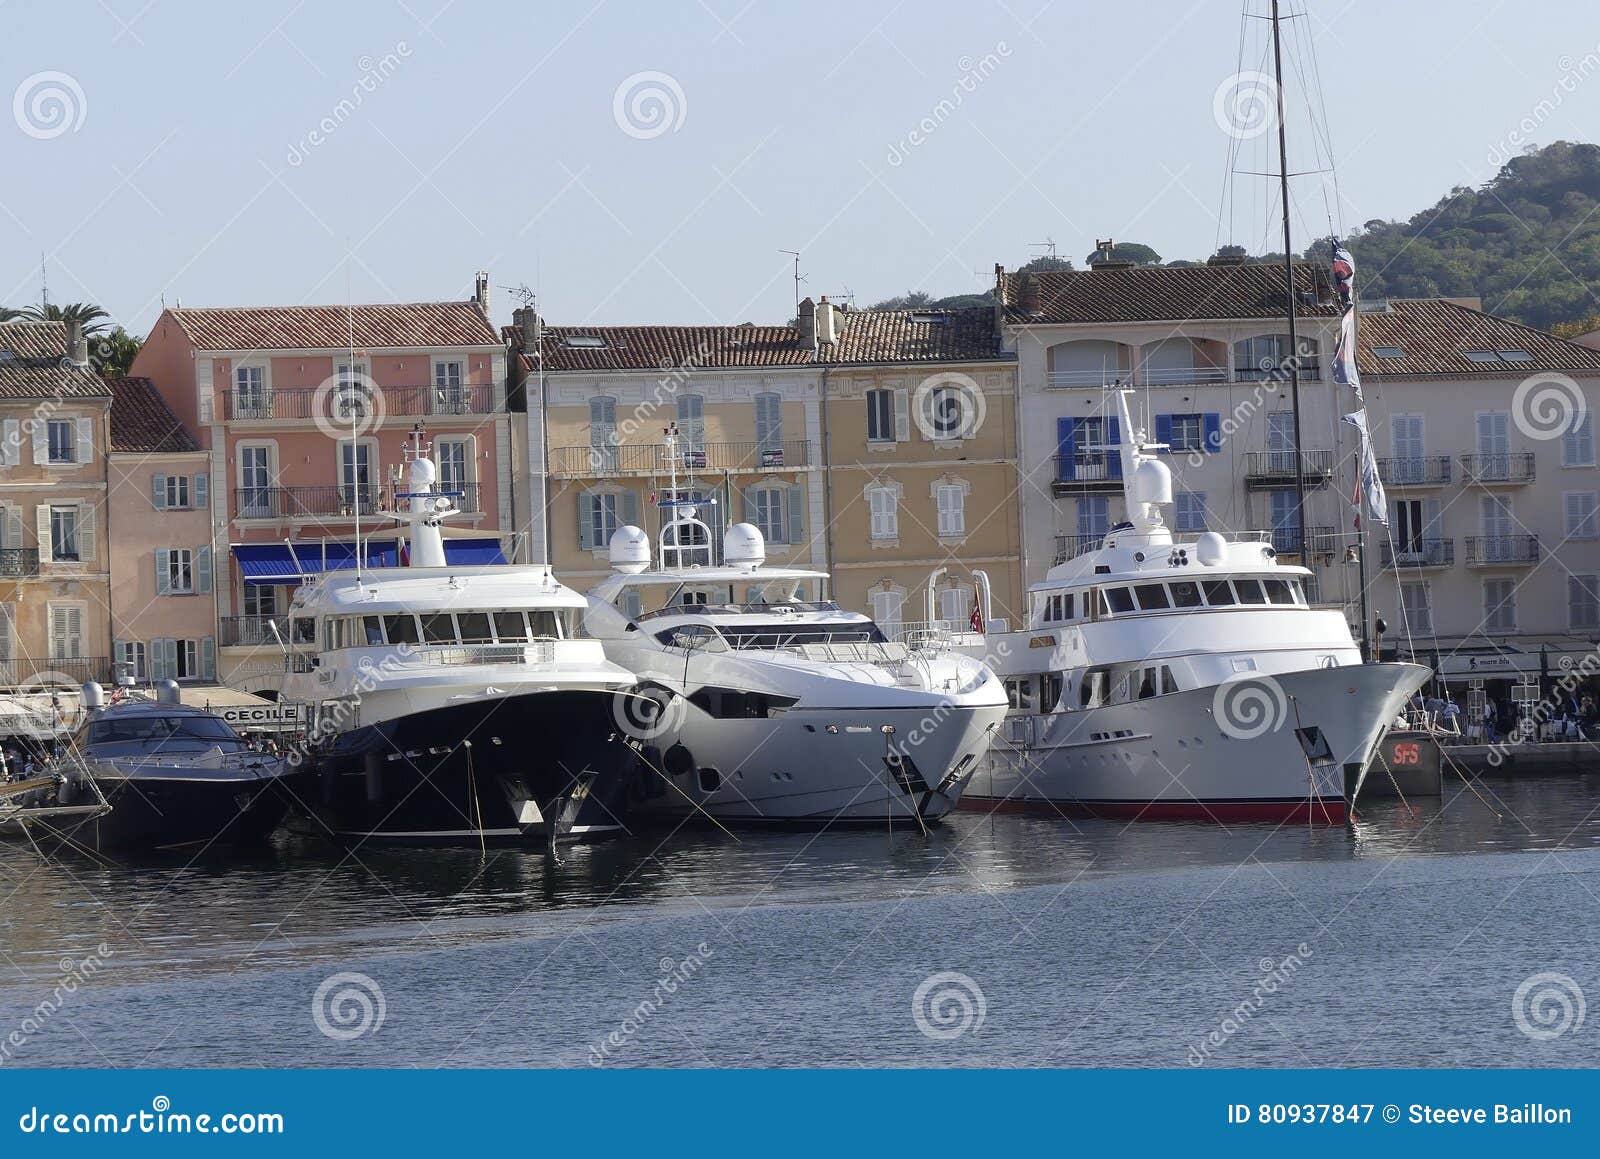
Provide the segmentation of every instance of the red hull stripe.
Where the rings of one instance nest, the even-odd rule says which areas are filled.
[[[982,798],[964,795],[957,806],[966,811],[999,812],[1041,816],[1093,817],[1106,819],[1143,820],[1303,822],[1340,824],[1347,820],[1347,806],[1342,797],[1312,801],[1303,798],[1295,800],[1240,800],[1143,802],[1135,801],[1062,801]]]

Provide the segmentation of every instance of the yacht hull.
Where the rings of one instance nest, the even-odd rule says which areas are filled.
[[[648,738],[635,817],[745,825],[934,822],[954,809],[1004,713],[1004,706],[946,704],[911,707],[791,708],[769,719],[716,719],[679,698],[681,723],[666,733]],[[897,754],[886,762],[891,745]]]
[[[1304,822],[1334,824],[1347,820],[1346,787],[1356,783],[1389,725],[1430,672],[1417,665],[1388,663],[1314,669],[1274,675],[1253,674],[1236,689],[1223,685],[1086,710],[1008,719],[961,801],[965,809],[1153,820]],[[1248,684],[1256,691],[1243,708],[1227,706],[1226,697]]]
[[[339,840],[438,843],[574,840],[623,830],[638,756],[616,725],[618,693],[601,690],[553,690],[501,696],[482,696],[351,728],[312,758],[315,784],[308,792],[313,825]]]
[[[98,815],[42,816],[27,823],[35,841],[47,853],[71,849],[92,853],[131,851],[224,851],[264,844],[285,818],[294,796],[293,774],[203,769],[128,773],[98,769],[92,763],[88,768],[110,808]],[[95,800],[93,789],[82,786],[56,799],[60,803],[86,806]]]

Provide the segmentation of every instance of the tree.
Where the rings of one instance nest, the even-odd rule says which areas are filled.
[[[126,331],[119,325],[106,334],[97,337],[90,342],[90,362],[101,376],[109,379],[121,377],[127,374],[142,345],[142,340]]]
[[[61,321],[79,321],[82,325],[85,337],[93,338],[105,332],[110,324],[110,316],[104,309],[91,303],[74,303],[63,306],[52,304],[28,307],[23,312],[26,317],[38,320]]]

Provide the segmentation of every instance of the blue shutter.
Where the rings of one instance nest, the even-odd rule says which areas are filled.
[[[1114,416],[1107,419],[1107,478],[1118,479],[1122,478],[1122,462],[1120,454],[1121,437],[1120,432],[1120,418]]]
[[[166,491],[167,475],[160,473],[155,473],[152,478],[153,488],[153,499],[155,508],[159,510],[166,508]]]
[[[639,525],[639,516],[638,495],[631,490],[621,493],[618,510],[619,525]]]
[[[1058,418],[1058,449],[1057,480],[1070,480],[1075,478],[1075,460],[1077,445],[1077,433],[1080,420],[1073,418]]]
[[[789,543],[796,544],[804,542],[804,532],[803,511],[805,494],[803,485],[789,486],[787,494],[788,508],[788,519],[787,538]]]
[[[579,547],[582,551],[593,550],[593,509],[597,496],[588,492],[580,492],[577,497],[578,517]]]
[[[211,593],[213,579],[212,550],[211,546],[204,546],[197,549],[195,554],[196,568],[196,591],[201,594]]]
[[[154,553],[156,573],[156,589],[157,595],[170,595],[169,551],[158,548]]]
[[[1172,414],[1158,414],[1155,418],[1155,441],[1166,446],[1170,449],[1172,440]]]
[[[1222,446],[1222,440],[1220,426],[1220,415],[1216,413],[1206,413],[1202,416],[1203,436],[1203,448],[1206,453],[1214,453],[1220,451]]]
[[[192,498],[194,507],[203,510],[209,509],[208,483],[208,476],[204,473],[197,473],[193,479],[193,485]]]

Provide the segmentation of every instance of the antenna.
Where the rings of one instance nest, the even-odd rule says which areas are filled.
[[[41,304],[43,308],[42,312],[47,314],[49,305],[47,281],[47,274],[46,255],[44,251],[41,251]]]
[[[791,256],[793,260],[794,306],[795,317],[798,318],[801,293],[800,289],[801,283],[807,279],[800,271],[800,251],[779,250],[779,252]]]
[[[1052,237],[1047,236],[1043,242],[1037,243],[1030,243],[1029,248],[1042,250],[1045,252],[1040,256],[1047,256],[1053,260],[1057,258],[1057,246]]]
[[[525,283],[520,283],[515,286],[503,286],[498,287],[506,292],[519,301],[526,307],[534,306],[536,301],[536,293]]]

